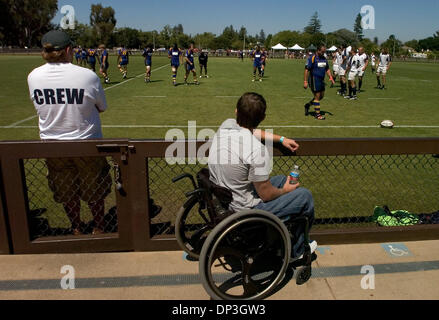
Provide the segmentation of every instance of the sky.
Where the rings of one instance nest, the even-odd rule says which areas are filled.
[[[420,39],[432,36],[439,28],[438,16],[439,12],[439,0],[314,0],[310,1],[282,0],[181,0],[77,0],[58,0],[59,9],[66,4],[74,7],[77,21],[89,24],[90,8],[92,4],[101,3],[105,6],[111,6],[116,10],[117,27],[130,27],[146,31],[160,30],[167,24],[172,26],[182,23],[185,33],[194,35],[198,33],[209,32],[219,35],[226,26],[232,25],[237,29],[244,25],[251,35],[258,34],[262,28],[267,35],[276,33],[283,30],[295,30],[302,31],[309,21],[314,12],[318,12],[325,33],[344,28],[353,30],[355,18],[363,6],[369,5],[373,7],[375,12],[375,29],[364,31],[365,36],[371,39],[377,36],[380,42],[384,41],[392,34],[404,42],[414,39]],[[59,12],[53,22],[58,24],[63,16]]]

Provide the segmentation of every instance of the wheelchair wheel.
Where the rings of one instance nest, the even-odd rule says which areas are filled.
[[[191,198],[180,210],[177,215],[175,227],[176,238],[179,245],[192,259],[199,260],[200,253],[204,243],[208,235],[213,228],[209,215],[202,212],[200,215],[197,198]]]
[[[203,285],[208,294],[215,300],[258,300],[266,298],[272,294],[285,275],[289,264],[291,253],[291,245],[289,233],[282,221],[271,213],[255,210],[249,210],[231,216],[219,224],[209,235],[201,251],[199,269]]]

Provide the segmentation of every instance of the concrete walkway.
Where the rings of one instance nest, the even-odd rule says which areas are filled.
[[[142,300],[209,300],[200,282],[198,274],[198,263],[185,261],[182,252],[162,252],[156,253],[77,254],[68,255],[0,256],[0,299],[63,299]],[[282,300],[321,299],[329,300],[340,299],[394,299],[398,300],[439,299],[439,240],[426,242],[410,242],[398,244],[344,245],[320,247],[318,252],[319,260],[314,264],[313,277],[305,286],[298,287],[293,280],[279,292],[269,299]],[[75,290],[61,290],[61,268],[66,265],[73,266],[75,271]],[[375,289],[365,291],[362,287],[362,279],[371,269],[366,270],[361,274],[362,268],[367,265],[373,267],[375,272]],[[372,284],[369,280],[366,284]]]

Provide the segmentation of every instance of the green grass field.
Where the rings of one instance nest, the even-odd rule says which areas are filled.
[[[169,62],[166,57],[156,57],[153,61],[152,83],[146,85],[143,80],[144,65],[141,57],[132,57],[129,67],[129,78],[124,83],[116,66],[115,57],[111,57],[110,74],[111,84],[105,86],[109,109],[102,116],[105,138],[133,138],[137,139],[164,138],[167,131],[174,126],[187,126],[188,121],[196,121],[198,126],[218,127],[226,118],[233,117],[237,97],[248,91],[255,91],[265,96],[269,105],[267,118],[262,125],[273,129],[277,133],[294,138],[315,137],[414,137],[439,136],[439,117],[436,98],[439,81],[439,65],[418,63],[394,63],[388,76],[388,89],[384,91],[375,89],[376,79],[369,68],[366,73],[362,92],[358,101],[347,101],[336,95],[337,88],[327,90],[321,109],[327,112],[327,121],[316,121],[311,117],[305,118],[303,104],[311,99],[311,91],[302,89],[304,61],[284,60],[270,60],[267,66],[265,82],[252,83],[252,65],[249,59],[242,63],[238,59],[224,58],[211,58],[209,64],[209,79],[201,79],[201,86],[172,86]],[[43,63],[39,56],[0,56],[0,67],[2,71],[0,98],[0,140],[35,140],[39,139],[36,113],[30,100],[27,85],[27,75],[36,67]],[[386,119],[393,120],[398,128],[391,130],[379,129],[379,123]],[[183,83],[183,68],[179,69],[178,82]]]
[[[359,101],[348,101],[336,95],[337,88],[328,89],[321,109],[327,112],[327,121],[317,121],[304,115],[303,104],[311,99],[311,91],[302,89],[304,61],[282,60],[269,60],[264,82],[252,83],[252,65],[249,59],[242,63],[239,59],[211,58],[209,65],[209,79],[200,79],[201,86],[172,86],[169,62],[164,56],[153,59],[152,83],[146,85],[143,80],[144,66],[141,57],[132,57],[129,67],[129,77],[125,82],[116,67],[115,58],[111,57],[110,75],[111,83],[105,86],[109,110],[102,115],[105,138],[163,139],[170,128],[178,127],[184,131],[189,121],[196,121],[198,126],[215,129],[226,119],[234,116],[235,106],[239,96],[248,91],[255,91],[265,96],[269,105],[267,118],[262,125],[266,128],[273,128],[276,133],[294,138],[361,137],[426,137],[439,136],[439,118],[436,99],[439,80],[439,65],[418,63],[394,63],[388,77],[388,90],[375,90],[376,78],[368,69]],[[374,206],[387,204],[393,209],[406,209],[415,212],[430,212],[437,209],[437,175],[439,163],[430,156],[390,157],[313,157],[276,159],[273,174],[284,174],[297,163],[303,169],[301,180],[303,186],[311,189],[315,197],[317,218],[363,217],[372,215]],[[0,56],[1,77],[0,106],[0,140],[39,140],[38,123],[35,110],[29,98],[26,79],[30,71],[42,64],[41,58],[34,56]],[[157,218],[158,222],[174,221],[178,209],[184,202],[184,192],[190,190],[188,184],[173,186],[170,179],[182,172],[196,173],[200,166],[170,166],[163,160],[157,160],[156,165],[150,165],[151,195],[164,209],[162,215]],[[29,160],[25,163],[31,210],[47,207],[45,216],[52,227],[69,228],[69,223],[61,206],[54,203],[47,185],[45,164],[42,160]],[[392,119],[397,126],[393,131],[379,128],[380,121]],[[106,209],[116,204],[113,193],[107,200]],[[87,208],[83,206],[85,222],[91,218]],[[178,76],[178,82],[183,83],[183,68]]]

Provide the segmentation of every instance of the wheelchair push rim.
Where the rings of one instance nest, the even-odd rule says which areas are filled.
[[[211,297],[216,300],[258,300],[266,298],[275,292],[276,288],[285,276],[289,263],[291,251],[291,245],[288,231],[282,222],[272,214],[261,211],[248,211],[243,213],[230,217],[213,230],[206,241],[200,256],[200,273],[204,288]]]
[[[187,202],[185,206],[181,208],[177,215],[175,226],[176,239],[181,249],[185,251],[192,259],[198,260],[204,243],[208,235],[214,227],[211,224],[209,215],[205,214],[202,218],[197,210],[198,199],[192,198]],[[201,222],[200,227],[198,228],[189,229],[186,223],[188,218],[192,219],[196,217],[197,222]],[[186,235],[189,232],[193,234],[190,236]],[[210,221],[205,221],[206,219]]]

